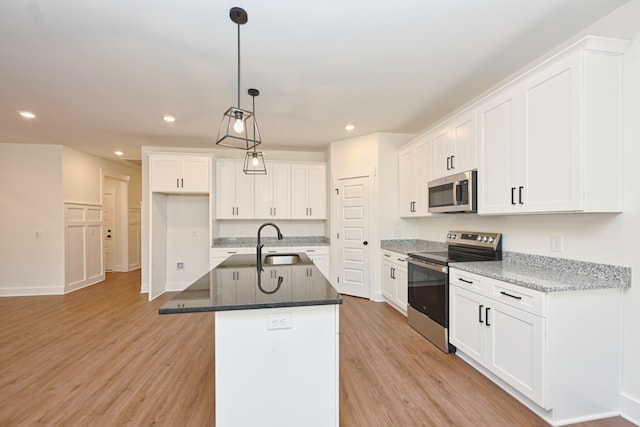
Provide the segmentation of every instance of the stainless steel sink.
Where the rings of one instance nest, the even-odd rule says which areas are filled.
[[[300,257],[298,254],[285,253],[281,254],[269,254],[265,256],[263,263],[265,265],[289,265],[296,264],[300,261]]]

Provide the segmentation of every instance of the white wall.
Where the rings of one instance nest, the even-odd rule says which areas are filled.
[[[123,161],[110,161],[67,147],[63,147],[63,169],[64,201],[71,203],[102,204],[102,176],[119,177],[129,176],[128,195],[128,206],[139,209],[142,198],[142,187],[141,168]]]
[[[443,241],[448,230],[455,229],[478,231],[498,231],[504,234],[504,250],[627,266],[633,268],[633,278],[637,277],[640,270],[640,260],[637,243],[640,239],[640,194],[637,189],[637,184],[640,180],[640,169],[638,165],[640,152],[640,0],[632,0],[600,21],[571,39],[567,44],[587,34],[632,39],[633,43],[624,55],[623,135],[624,143],[624,214],[562,214],[483,217],[475,215],[449,215],[419,219],[404,219],[402,226],[403,236]],[[636,279],[629,290],[624,293],[623,322],[623,332],[624,336],[621,409],[623,415],[637,423],[640,422],[640,332],[640,282]],[[563,236],[563,252],[559,254],[551,252],[551,236]]]
[[[64,292],[65,279],[64,240],[64,216],[62,174],[62,145],[0,144],[0,295],[51,294],[59,294]],[[42,238],[36,238],[35,232],[41,233]]]

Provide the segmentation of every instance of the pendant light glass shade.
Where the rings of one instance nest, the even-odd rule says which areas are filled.
[[[246,153],[244,165],[243,170],[245,174],[250,175],[266,175],[267,173],[264,157],[262,152],[256,152],[254,148],[254,151]]]
[[[252,152],[247,152],[245,158],[243,170],[246,175],[266,175],[267,173],[264,157],[262,152],[257,152],[254,145]],[[252,88],[248,90],[248,94],[252,97],[252,108],[255,113],[255,97],[259,95],[259,90]],[[259,134],[258,126],[254,119],[253,123],[254,127],[253,129],[254,137]]]
[[[231,107],[224,113],[218,134],[216,144],[227,147],[248,150],[261,143],[260,136],[254,114],[250,111],[241,109],[240,104],[240,25],[244,25],[248,20],[248,15],[244,9],[237,7],[230,8],[230,17],[232,21],[237,24],[237,37],[238,41],[237,46],[237,75],[238,83],[237,87],[238,97],[237,107]],[[250,131],[254,134],[250,137]]]

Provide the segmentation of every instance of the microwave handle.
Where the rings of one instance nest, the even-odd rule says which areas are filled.
[[[455,181],[453,184],[454,191],[453,198],[453,202],[454,206],[458,206],[462,203],[461,196],[461,181]]]

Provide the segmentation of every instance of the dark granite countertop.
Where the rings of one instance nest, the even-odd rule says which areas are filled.
[[[242,255],[233,255],[216,267],[198,279],[190,286],[160,308],[159,314],[202,312],[319,305],[342,304],[342,298],[307,255],[300,253],[300,263],[289,265],[263,265],[264,271],[258,274],[256,267],[256,258],[254,254]]]

